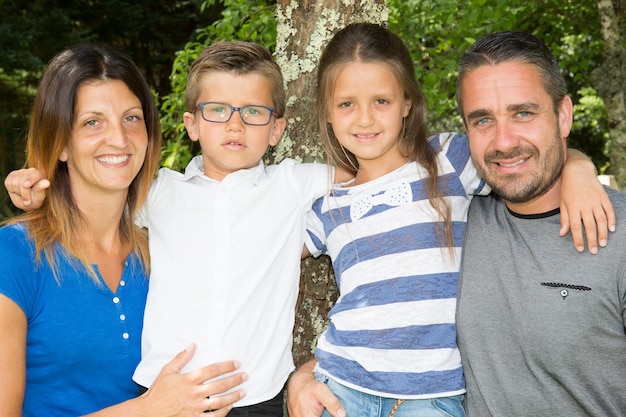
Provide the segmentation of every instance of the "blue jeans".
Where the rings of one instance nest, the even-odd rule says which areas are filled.
[[[315,375],[317,380],[326,384],[333,394],[338,397],[347,413],[347,417],[388,417],[391,410],[397,399],[377,396],[361,392],[342,385],[322,374],[316,372]],[[463,405],[464,395],[428,399],[406,400],[401,404],[395,413],[395,417],[465,417]],[[321,417],[330,417],[329,413],[325,410]]]

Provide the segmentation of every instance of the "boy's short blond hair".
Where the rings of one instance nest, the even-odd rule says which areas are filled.
[[[219,41],[205,48],[192,63],[189,71],[185,96],[185,103],[188,111],[192,111],[198,105],[197,101],[202,91],[202,79],[205,74],[212,72],[228,72],[235,75],[258,74],[267,78],[272,86],[271,94],[276,117],[283,117],[286,103],[286,96],[282,74],[280,68],[273,60],[271,53],[263,46],[252,42],[238,41]]]

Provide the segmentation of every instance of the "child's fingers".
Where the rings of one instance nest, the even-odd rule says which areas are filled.
[[[569,208],[562,200],[560,209],[561,223],[560,235],[565,236],[569,230],[575,247],[578,252],[584,251],[585,244],[583,234],[583,224],[585,215],[579,208],[573,209]]]
[[[602,206],[603,210],[607,217],[608,229],[610,232],[614,232],[616,229],[616,223],[617,223],[615,211],[613,206],[608,198],[602,200]]]
[[[35,197],[39,203],[35,208],[39,207],[45,198],[45,189],[50,187],[50,183],[45,172],[32,168],[13,171],[6,177],[4,184],[8,192],[12,202],[15,206],[21,209],[30,208],[33,198],[32,192],[36,192]]]
[[[566,209],[566,207],[562,201],[560,209],[560,226],[561,224],[560,232],[560,236],[566,236],[570,229],[570,221],[569,217],[568,212]]]
[[[29,205],[31,209],[35,209],[41,207],[46,197],[46,190],[50,187],[50,183],[46,178],[37,182],[32,188],[30,194],[30,203]]]
[[[587,241],[587,246],[590,253],[596,254],[598,250],[598,240],[602,233],[602,226],[606,227],[606,220],[602,221],[603,216],[599,218],[595,216],[596,211],[590,210],[581,214],[582,224],[584,227],[584,231]],[[583,231],[581,227],[579,231],[582,237]],[[606,239],[606,229],[604,232]]]

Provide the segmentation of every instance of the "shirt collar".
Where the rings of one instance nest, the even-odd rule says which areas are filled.
[[[240,181],[249,178],[257,185],[262,182],[268,176],[263,161],[261,160],[258,165],[252,168],[239,170],[226,176],[222,182],[228,182],[232,180]],[[203,161],[202,156],[198,155],[193,158],[186,167],[184,175],[184,180],[189,180],[198,177],[203,177],[212,181],[219,182],[208,177],[204,176]]]

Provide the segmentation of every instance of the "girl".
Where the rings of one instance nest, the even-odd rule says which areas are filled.
[[[361,23],[350,25],[336,34],[324,50],[318,69],[318,112],[322,140],[331,165],[353,170],[355,180],[334,187],[329,194],[316,202],[309,219],[307,248],[315,257],[325,253],[331,257],[340,294],[336,304],[329,314],[330,325],[317,342],[315,374],[340,400],[349,416],[464,416],[463,401],[465,385],[459,352],[456,345],[455,316],[457,286],[462,238],[471,196],[490,192],[471,162],[467,137],[455,133],[439,134],[427,140],[425,121],[426,101],[415,78],[412,58],[402,41],[394,34],[379,25]],[[290,387],[290,400],[306,403],[310,397],[296,392]],[[289,406],[292,416],[310,415],[301,411],[314,401],[299,409]],[[315,414],[322,408],[314,403]]]

